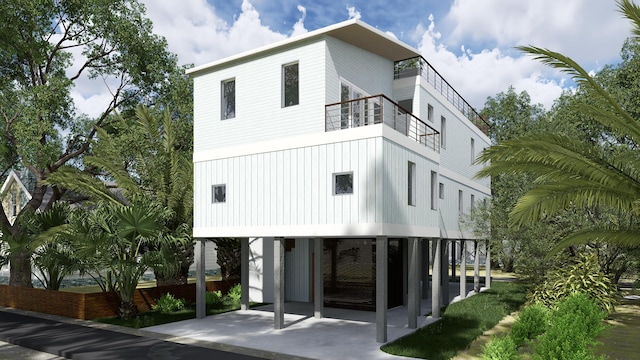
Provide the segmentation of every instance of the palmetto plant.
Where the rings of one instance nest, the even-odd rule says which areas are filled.
[[[134,197],[128,206],[106,202],[99,202],[96,208],[87,214],[80,215],[76,214],[65,231],[70,236],[74,238],[80,258],[88,259],[92,267],[111,274],[114,289],[120,298],[120,305],[118,316],[126,319],[137,315],[137,309],[133,299],[139,280],[145,272],[151,267],[169,270],[176,266],[175,254],[161,251],[166,247],[157,246],[169,240],[161,234],[164,216],[164,209],[144,198]]]
[[[609,144],[587,142],[583,140],[556,134],[544,134],[527,136],[502,142],[485,150],[477,161],[489,164],[478,173],[479,177],[503,174],[532,174],[535,178],[533,188],[520,198],[510,215],[512,221],[518,224],[558,214],[569,207],[584,208],[597,207],[631,215],[631,219],[639,219],[640,212],[640,120],[633,118],[605,89],[571,58],[550,50],[537,47],[526,46],[519,49],[546,64],[570,75],[587,94],[590,102],[576,104],[576,110],[588,115],[607,129],[613,139]],[[640,227],[635,220],[625,224],[611,223],[607,225],[597,225],[574,232],[559,242],[552,253],[571,245],[599,241],[628,246],[640,246]],[[640,37],[640,8],[629,0],[620,0],[618,4],[620,12],[632,22],[634,36]],[[624,137],[624,142],[615,141]]]

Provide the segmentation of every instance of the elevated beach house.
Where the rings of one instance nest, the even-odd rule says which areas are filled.
[[[455,245],[475,240],[460,227],[460,215],[469,212],[474,203],[490,196],[489,179],[472,179],[479,167],[473,164],[476,155],[489,145],[486,123],[452,86],[413,48],[359,20],[353,19],[264,47],[193,68],[187,72],[194,78],[194,235],[199,242],[195,251],[201,252],[204,239],[231,236],[242,239],[242,303],[245,310],[249,301],[274,303],[274,327],[283,327],[285,301],[313,303],[315,317],[322,317],[326,306],[376,311],[377,341],[387,341],[387,309],[402,305],[408,307],[408,326],[415,328],[422,298],[431,297],[434,317],[439,317],[447,277],[448,254],[458,254]],[[204,316],[204,273],[198,270],[198,316]],[[197,269],[202,269],[202,257],[196,255]]]

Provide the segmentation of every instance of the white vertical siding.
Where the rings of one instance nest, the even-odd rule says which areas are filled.
[[[285,300],[290,301],[294,301],[307,302],[311,301],[310,296],[310,252],[309,239],[296,238],[294,248],[285,253]]]

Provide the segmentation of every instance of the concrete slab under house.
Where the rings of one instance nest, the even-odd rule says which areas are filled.
[[[480,259],[480,249],[487,248],[461,227],[459,217],[471,211],[474,203],[490,197],[490,179],[473,179],[480,166],[472,164],[477,154],[490,144],[487,123],[441,75],[415,49],[355,18],[274,44],[187,70],[194,80],[194,236],[198,239],[196,259],[198,288],[197,317],[205,317],[203,244],[206,239],[221,237],[242,238],[242,311],[248,311],[249,302],[273,303],[273,328],[285,328],[285,301],[312,304],[314,318],[324,318],[327,307],[371,311],[375,316],[377,343],[388,342],[388,310],[401,306],[407,307],[406,328],[417,329],[420,317],[430,312],[435,320],[450,298],[448,264],[461,264],[461,285],[465,287],[467,259]],[[421,309],[422,299],[430,299],[431,311]]]

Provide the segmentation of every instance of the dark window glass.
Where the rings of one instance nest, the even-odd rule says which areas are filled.
[[[353,173],[347,173],[345,174],[335,174],[335,195],[344,194],[353,194]]]
[[[284,99],[283,103],[283,107],[293,106],[299,104],[299,86],[298,67],[298,63],[294,64],[286,65],[283,68],[283,95]]]
[[[213,203],[222,203],[226,202],[226,185],[214,185],[212,191]]]
[[[222,119],[228,119],[235,118],[235,79],[222,82]]]

